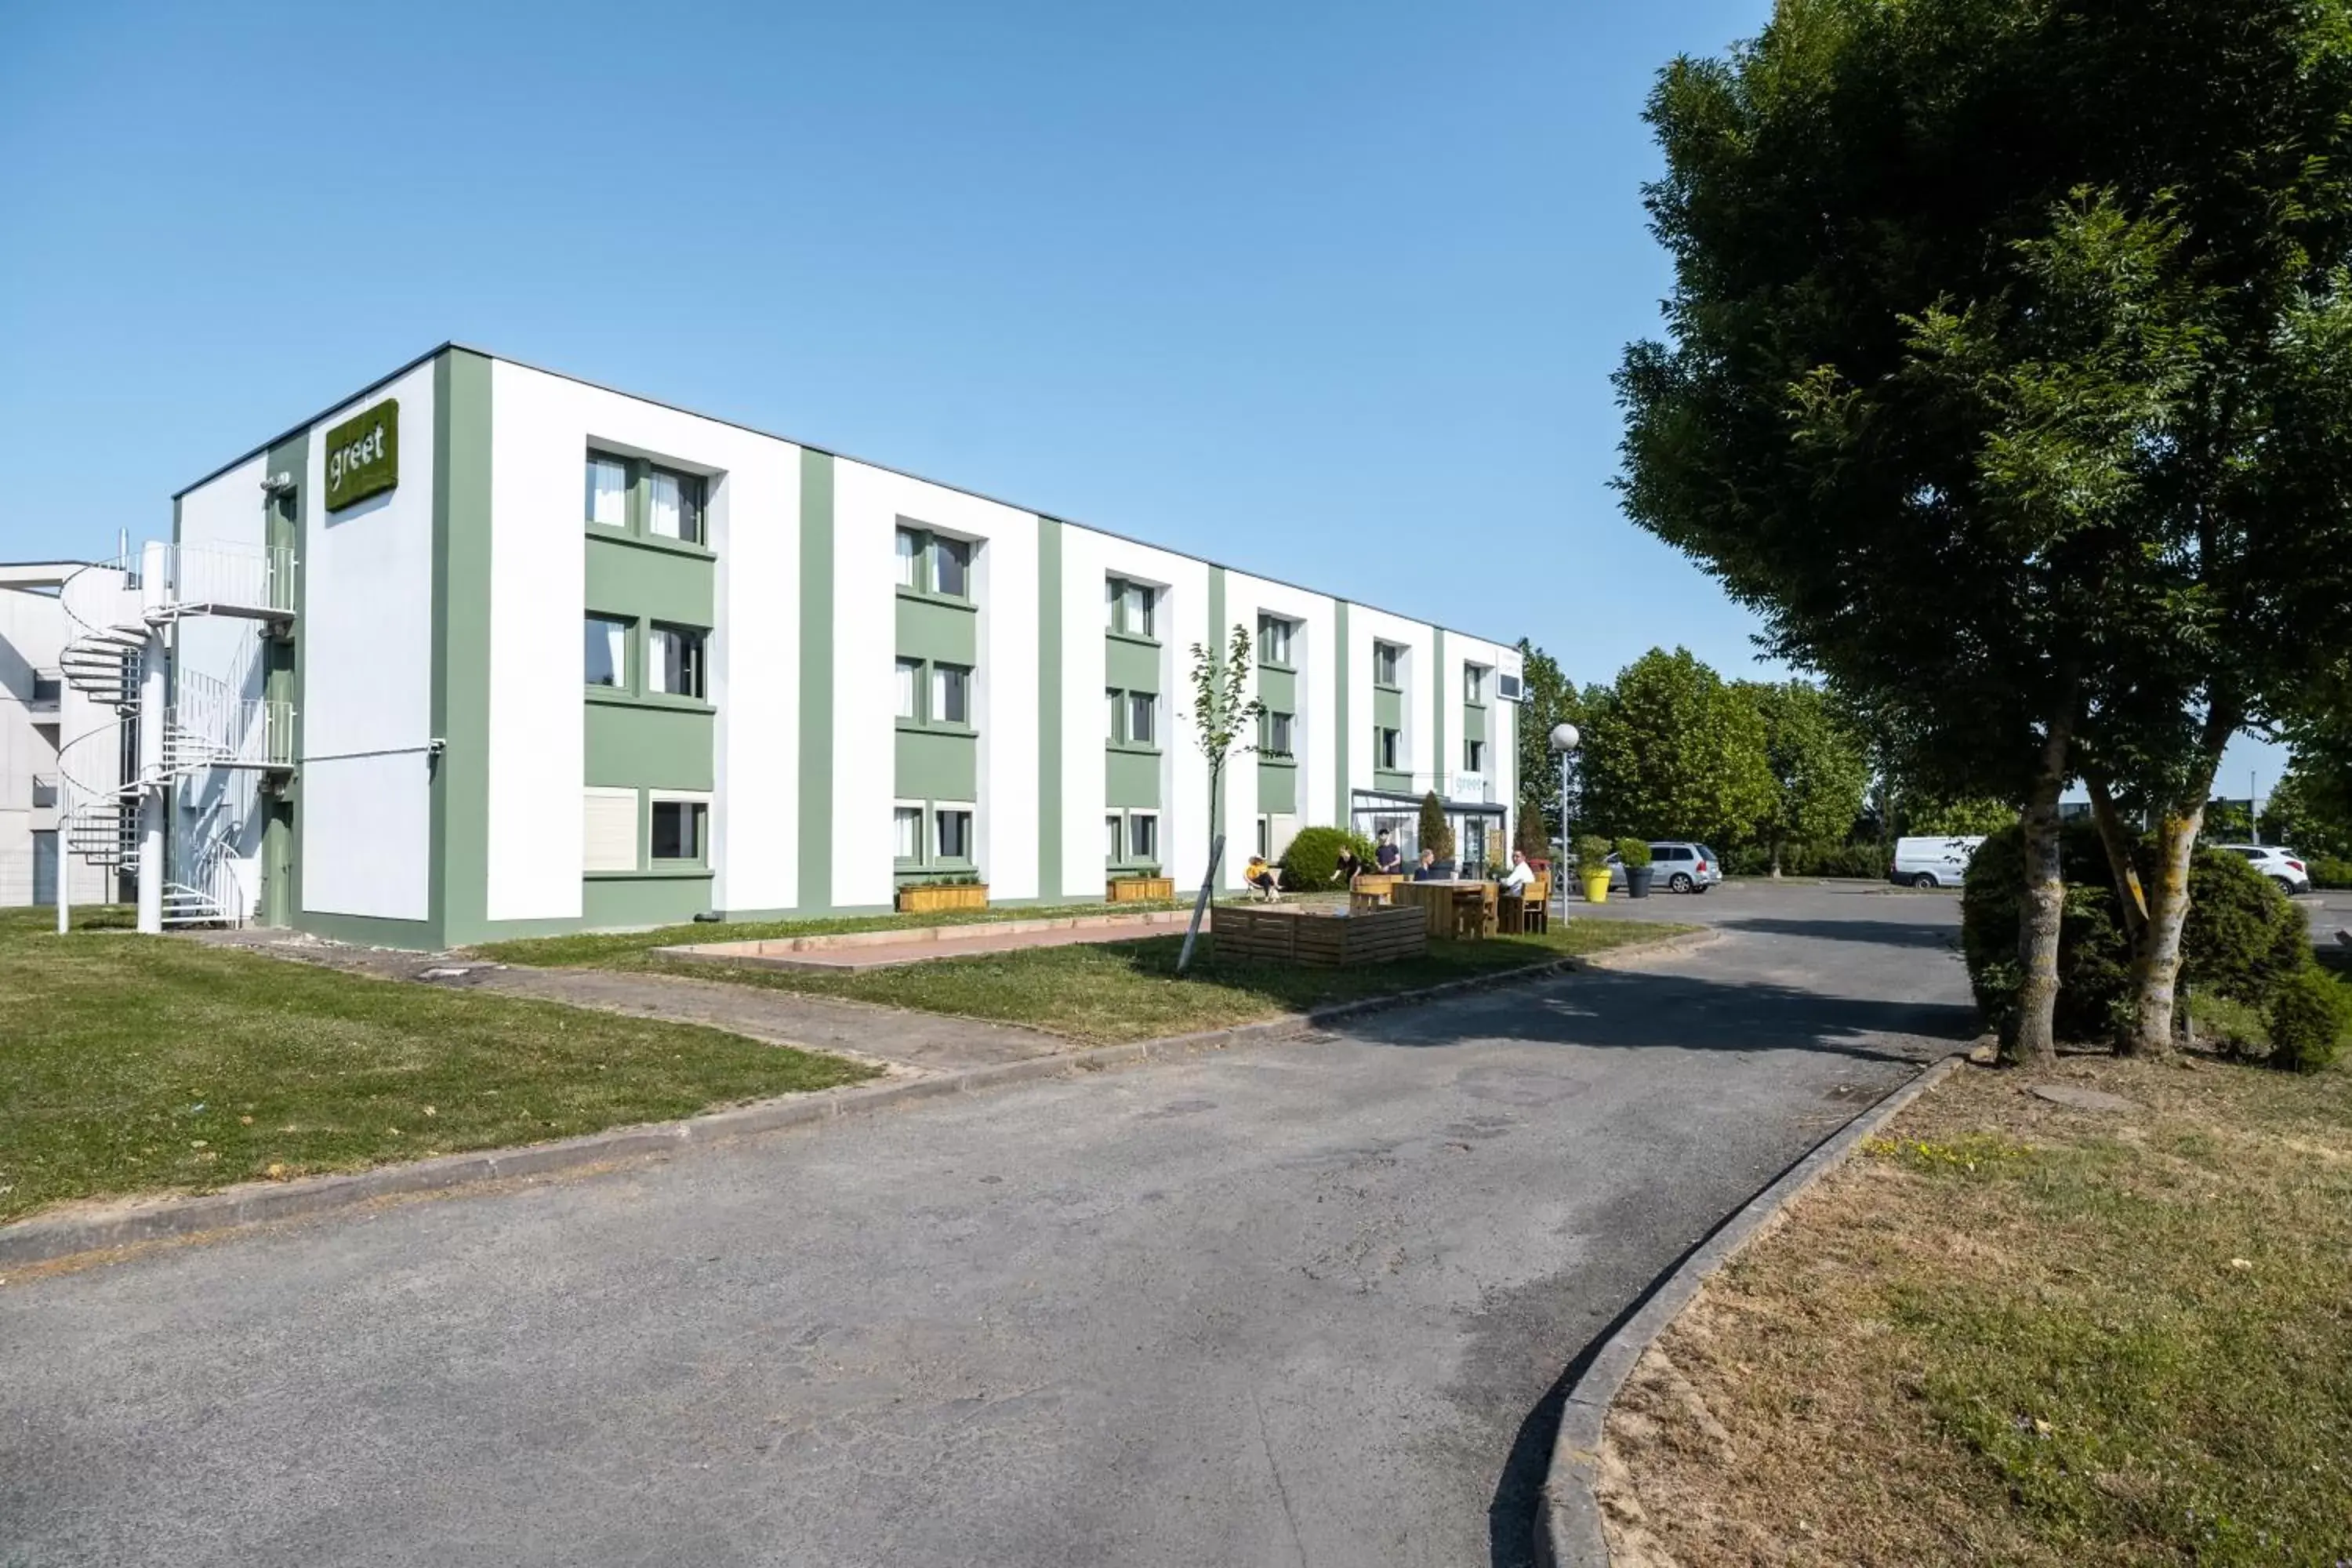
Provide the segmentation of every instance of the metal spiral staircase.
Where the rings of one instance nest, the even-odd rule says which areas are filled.
[[[138,879],[141,929],[243,921],[247,907],[229,833],[210,817],[174,826],[173,806],[184,782],[215,770],[290,771],[294,763],[291,704],[241,695],[223,679],[174,659],[183,628],[196,617],[218,616],[283,625],[293,618],[291,552],[280,548],[151,544],[137,554],[85,568],[65,581],[58,595],[71,631],[58,660],[63,681],[112,716],[64,741],[58,754],[62,839],[69,856]]]

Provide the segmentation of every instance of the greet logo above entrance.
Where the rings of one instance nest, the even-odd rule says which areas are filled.
[[[325,437],[325,510],[331,513],[395,487],[398,481],[398,400],[389,399],[331,428]]]

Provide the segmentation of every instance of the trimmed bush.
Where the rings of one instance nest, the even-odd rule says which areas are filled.
[[[1549,859],[1554,854],[1541,805],[1531,798],[1522,798],[1517,814],[1514,847],[1531,859]]]
[[[1332,826],[1307,826],[1297,831],[1279,860],[1284,887],[1304,890],[1326,889],[1338,886],[1338,864],[1342,849],[1350,850],[1369,868],[1374,856],[1374,844],[1360,835]]]
[[[1454,837],[1438,795],[1433,791],[1426,794],[1420,808],[1418,827],[1419,847],[1432,851],[1437,862],[1450,864],[1456,858]]]
[[[2320,970],[2315,963],[2306,963],[2275,984],[2264,1016],[2271,1046],[2270,1065],[2288,1070],[2309,1073],[2320,1070],[2336,1060],[2347,1033],[2352,1033],[2352,990]]]
[[[1578,874],[1603,869],[1609,856],[1613,850],[1611,840],[1597,835],[1584,835],[1577,837],[1574,842]]]
[[[2182,941],[2181,987],[2219,995],[2266,1013],[2280,987],[2311,963],[2303,917],[2278,889],[2238,856],[2200,848],[2190,864],[2190,909]],[[2119,900],[2095,827],[2078,822],[2061,830],[2061,862],[2066,890],[2061,926],[2056,1031],[2061,1039],[2082,1042],[2113,1040],[2129,1023],[2131,952]],[[2022,832],[2014,827],[1988,837],[1969,864],[1962,901],[1962,945],[1973,991],[1990,1028],[2004,1029],[2016,1005],[2022,863]],[[2140,847],[2142,881],[2153,879],[2153,846]]]
[[[1795,877],[1821,877],[1884,879],[1888,863],[1876,846],[1836,844],[1788,844],[1781,849],[1781,866],[1784,875]],[[1769,844],[1748,844],[1722,851],[1725,872],[1737,876],[1767,876],[1771,868],[1771,852]]]
[[[1615,852],[1622,864],[1629,868],[1649,866],[1653,858],[1651,847],[1646,840],[1634,837],[1622,837],[1615,841]]]
[[[2306,868],[2315,887],[2324,889],[2352,889],[2352,861],[2325,857],[2315,857],[2306,860]]]

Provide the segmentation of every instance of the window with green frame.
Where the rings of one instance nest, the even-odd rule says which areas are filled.
[[[975,672],[971,666],[899,656],[895,665],[895,718],[900,724],[968,731],[972,727]]]
[[[901,523],[895,534],[896,580],[898,587],[908,592],[969,602],[972,597],[971,572],[975,547],[971,542]]]
[[[591,449],[586,453],[584,517],[589,525],[643,537],[707,547],[707,477],[645,459]]]
[[[1278,616],[1265,615],[1259,617],[1258,655],[1260,664],[1284,668],[1292,668],[1292,644],[1297,626],[1295,622]]]
[[[1106,579],[1107,629],[1122,636],[1155,640],[1159,588],[1115,576]]]
[[[1108,742],[1115,747],[1157,751],[1160,747],[1160,699],[1157,693],[1108,689]]]

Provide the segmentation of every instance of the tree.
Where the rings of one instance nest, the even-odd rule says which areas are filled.
[[[2352,327],[2345,237],[2352,217],[2352,38],[2345,0],[2152,0],[2125,7],[2055,0],[1811,0],[1782,5],[1761,37],[1721,60],[1679,60],[1664,73],[1649,106],[1668,164],[1648,204],[1677,272],[1666,343],[1635,344],[1621,372],[1628,512],[1704,564],[1765,618],[1770,651],[1813,669],[1900,728],[1908,784],[1947,798],[1990,795],[2024,808],[2019,1005],[2003,1044],[2011,1058],[2050,1055],[2061,907],[2056,801],[2079,770],[2109,826],[2137,799],[2159,814],[2158,874],[2137,949],[2135,1040],[2168,1037],[2189,851],[2221,746],[2253,714],[2294,701],[2325,638],[2284,634],[2297,614],[2342,628],[2352,555]]]
[[[1438,862],[1448,863],[1454,861],[1455,851],[1454,837],[1439,796],[1433,791],[1425,794],[1419,810],[1418,835],[1420,847],[1431,851]]]
[[[1522,700],[1517,721],[1517,774],[1521,795],[1521,819],[1526,820],[1528,802],[1535,802],[1538,822],[1549,823],[1555,831],[1566,832],[1559,819],[1560,797],[1560,759],[1550,750],[1549,734],[1562,721],[1583,725],[1582,704],[1555,659],[1523,636],[1517,646],[1523,661]],[[1519,834],[1522,848],[1528,835]]]
[[[1588,712],[1582,752],[1583,826],[1648,837],[1734,840],[1745,837],[1771,812],[1775,791],[1762,719],[1751,702],[1685,648],[1670,654],[1654,649],[1622,670],[1614,686]]]
[[[2014,806],[2005,802],[1981,797],[1955,800],[1938,800],[1921,796],[1902,798],[1899,807],[1903,834],[1921,836],[1988,836],[2018,826],[2019,814]]]
[[[1804,681],[1739,684],[1735,689],[1753,706],[1763,722],[1767,763],[1774,783],[1773,801],[1762,826],[1769,847],[1771,875],[1780,875],[1782,852],[1788,844],[1843,842],[1862,813],[1871,771],[1863,741],[1849,729],[1822,689]]]
[[[1251,635],[1243,625],[1234,625],[1226,655],[1222,663],[1203,644],[1192,645],[1192,716],[1196,740],[1208,763],[1211,841],[1209,861],[1176,967],[1180,975],[1189,969],[1201,921],[1213,894],[1224,840],[1221,824],[1223,779],[1229,754],[1241,736],[1255,728],[1265,707],[1258,698],[1243,699],[1254,671]],[[1257,749],[1254,742],[1241,745],[1245,754]]]
[[[2261,822],[2265,842],[2287,845],[2309,856],[2352,860],[2352,766],[2332,766],[2305,750],[2294,752],[2286,771],[2265,800]]]

